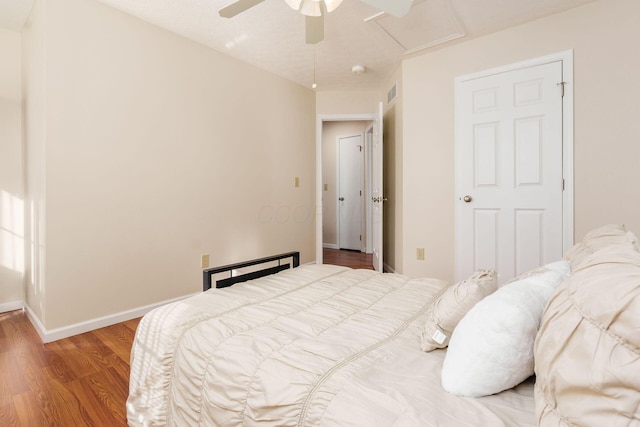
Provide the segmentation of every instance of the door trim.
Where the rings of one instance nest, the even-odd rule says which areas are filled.
[[[337,121],[374,121],[378,118],[376,114],[318,114],[316,120],[316,213],[315,217],[316,223],[316,264],[323,264],[323,240],[322,233],[323,221],[322,208],[323,210],[322,199],[323,192],[322,184],[323,180],[322,171],[322,130],[324,122]]]
[[[573,48],[564,51],[474,73],[461,76],[455,78],[455,111],[457,112],[459,87],[462,83],[472,80],[502,73],[560,61],[562,62],[562,80],[564,84],[564,93],[562,110],[563,156],[562,162],[564,186],[562,203],[563,229],[563,253],[567,252],[574,244],[574,143],[573,123],[574,119],[573,82]],[[457,281],[462,280],[460,269],[460,257],[461,239],[456,228],[455,233],[455,277]],[[457,131],[455,137],[455,164],[458,164],[460,140]],[[455,188],[454,197],[461,192],[456,170],[455,177]],[[455,217],[455,223],[458,224],[460,211],[456,202]],[[458,129],[457,116],[456,112],[454,120],[454,128]]]

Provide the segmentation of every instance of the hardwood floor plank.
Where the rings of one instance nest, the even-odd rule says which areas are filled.
[[[130,375],[130,363],[129,359],[124,360],[119,356],[115,354],[109,356],[108,360],[112,368],[118,373],[120,377],[129,379]],[[127,384],[128,387],[128,381]]]
[[[73,336],[68,338],[69,342],[73,343],[76,349],[86,357],[91,360],[91,363],[97,366],[106,367],[110,366],[108,358],[114,354],[112,350],[101,340],[97,337],[93,331],[91,331],[84,334]]]
[[[47,419],[52,421],[49,425],[76,426],[80,426],[91,425],[92,421],[84,409],[85,402],[80,403],[77,396],[62,383],[53,379],[47,382],[47,400],[46,411]]]
[[[372,259],[372,255],[356,251],[331,249],[325,248],[323,251],[323,263],[328,264],[344,266],[359,269],[373,269]]]
[[[139,318],[129,321],[47,344],[43,344],[22,310],[0,314],[0,325],[3,347],[0,353],[0,426],[48,427],[53,426],[102,426],[115,427],[127,425],[125,404],[128,392],[130,350]]]
[[[18,364],[18,360],[13,353],[9,352],[0,353],[0,371],[2,374],[0,378],[0,406],[7,404],[11,400],[11,396],[29,391],[28,383],[22,374],[20,365]]]
[[[102,365],[94,363],[91,357],[77,348],[70,340],[60,340],[45,345],[47,357],[53,361],[48,364],[47,368],[50,372],[51,376],[61,381],[66,382],[85,377],[100,371]]]
[[[0,419],[3,426],[18,426],[19,424],[18,414],[12,401],[5,405],[0,405]]]
[[[128,378],[124,379],[119,375],[116,370],[112,368],[108,368],[90,377],[91,386],[92,390],[105,407],[109,409],[112,416],[124,425],[126,425],[126,408],[124,404],[128,396]]]
[[[90,377],[73,381],[66,386],[77,396],[83,396],[82,409],[86,414],[82,417],[87,420],[87,425],[126,426],[126,421],[123,425],[122,419],[114,417],[109,407],[104,405],[93,389],[93,385]]]
[[[44,416],[41,405],[32,391],[14,396],[13,401],[17,416],[17,422],[16,426],[31,426],[38,427],[47,425]]]
[[[128,321],[123,322],[122,325],[126,327],[135,334],[135,330],[136,331],[141,319],[142,318],[136,318]]]
[[[3,330],[6,339],[5,348],[14,351],[29,349],[30,345],[40,340],[37,334],[26,317],[16,314],[16,311],[0,314],[0,326]]]
[[[42,369],[45,369],[49,377],[61,382],[67,382],[72,381],[75,377],[74,373],[71,372],[67,365],[63,356],[51,349],[56,343],[50,343],[46,348],[45,353],[47,361],[47,365]]]
[[[133,333],[129,328],[121,324],[117,324],[111,326],[93,331],[94,334],[102,341],[116,354],[124,360],[129,360]]]

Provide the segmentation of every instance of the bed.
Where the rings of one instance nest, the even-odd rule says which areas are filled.
[[[141,319],[132,350],[130,392],[127,404],[128,423],[132,426],[459,426],[536,426],[532,378],[500,394],[477,398],[458,397],[443,390],[439,379],[446,350],[421,351],[419,337],[431,304],[449,286],[445,282],[433,279],[413,279],[400,275],[328,265],[305,265],[286,270],[278,260],[277,273],[220,288],[212,287],[211,274],[205,270],[203,293],[153,310]],[[229,271],[243,270],[242,264],[234,264]]]

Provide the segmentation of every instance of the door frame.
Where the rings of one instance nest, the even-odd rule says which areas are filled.
[[[560,61],[562,62],[562,80],[564,93],[562,111],[562,131],[563,145],[562,152],[563,157],[562,161],[564,189],[562,200],[563,253],[567,252],[574,244],[574,135],[573,131],[574,113],[573,49],[559,52],[515,63],[461,76],[455,78],[455,92],[457,96],[461,84],[467,81],[498,74]],[[462,239],[456,227],[455,234],[455,277],[456,281],[462,280],[460,269],[460,264]],[[460,146],[459,133],[455,132],[455,164],[458,164]],[[455,184],[454,201],[456,195],[460,193],[460,184],[457,171],[455,171]],[[457,225],[461,215],[458,203],[455,203],[455,224]],[[457,120],[458,103],[456,98],[455,107],[455,120]],[[459,123],[455,123],[456,130]]]
[[[340,143],[341,139],[355,137],[361,137],[362,156],[359,158],[361,174],[360,175],[360,186],[363,193],[360,201],[362,205],[360,208],[359,229],[360,234],[362,237],[365,232],[364,228],[366,211],[367,199],[364,198],[366,193],[364,181],[365,161],[365,154],[364,150],[366,145],[364,141],[365,136],[363,132],[359,133],[337,136],[336,141],[336,187],[340,189],[341,180],[340,175],[341,154],[340,149]],[[336,203],[336,226],[337,246],[339,250],[340,248],[341,216],[340,215],[340,203]],[[365,244],[369,237],[365,235],[365,239],[361,239],[359,251],[365,252]]]
[[[376,121],[378,114],[318,114],[316,120],[316,217],[316,264],[323,264],[323,214],[322,216],[323,206],[322,202],[323,190],[322,185],[323,181],[322,166],[323,166],[322,145],[323,122],[342,121]]]

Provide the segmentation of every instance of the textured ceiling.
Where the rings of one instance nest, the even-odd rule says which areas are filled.
[[[362,90],[375,88],[390,75],[406,55],[431,49],[456,39],[472,38],[575,7],[595,0],[415,0],[410,13],[401,19],[386,15],[378,16],[380,11],[356,0],[345,0],[336,10],[325,17],[325,40],[316,45],[306,45],[304,41],[304,16],[289,8],[284,0],[267,0],[231,19],[219,17],[217,11],[234,0],[96,0],[105,4],[269,71],[305,86],[311,86],[314,74],[314,53],[318,90]],[[19,30],[26,19],[34,0],[0,0],[0,27]],[[366,72],[358,75],[350,72],[354,64],[366,66]]]

